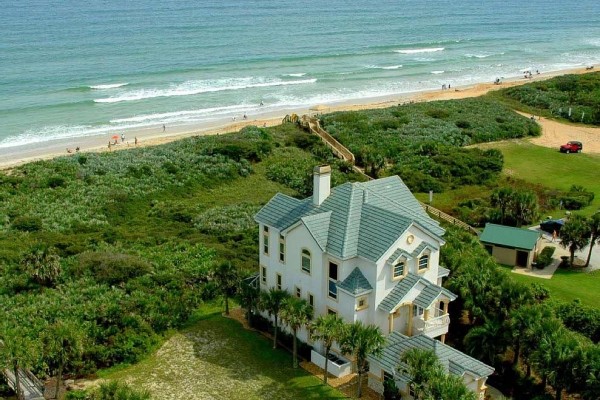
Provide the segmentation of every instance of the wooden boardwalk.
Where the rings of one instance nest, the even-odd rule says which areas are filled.
[[[44,385],[34,374],[27,370],[18,369],[19,382],[23,395],[23,400],[44,400]],[[5,368],[2,372],[5,377],[10,388],[16,393],[16,379],[13,371]]]
[[[321,127],[317,118],[310,118],[308,122],[308,127],[310,132],[320,137],[323,142],[331,149],[336,156],[345,161],[350,162],[353,166],[353,170],[367,179],[372,180],[373,178],[363,172],[364,171],[355,165],[355,156],[345,147],[328,133]],[[420,202],[421,206],[430,214],[436,217],[459,227],[477,236],[481,233],[477,229],[454,217],[425,203]]]

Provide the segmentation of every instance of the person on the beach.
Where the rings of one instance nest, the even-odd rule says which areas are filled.
[[[138,140],[137,135],[134,139],[134,143],[136,147],[138,144]]]
[[[263,100],[262,102],[261,100],[259,105],[262,106],[264,105]]]
[[[121,135],[121,142],[123,143],[125,140],[125,136],[123,132]]]
[[[72,149],[69,148],[65,149],[67,150],[67,153],[72,153]]]
[[[165,124],[163,124],[162,127],[162,132],[165,132],[166,128]]]
[[[555,229],[552,234],[552,242],[555,242],[557,238],[557,232]]]
[[[247,118],[247,116],[244,112],[243,119],[246,120]]]
[[[110,140],[108,143],[108,147],[109,151],[112,151],[112,146]]]
[[[77,152],[81,151],[80,150],[80,148],[78,145],[75,150]]]

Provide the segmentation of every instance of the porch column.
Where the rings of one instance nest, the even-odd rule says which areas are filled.
[[[391,333],[393,331],[393,327],[394,313],[390,313],[388,317],[389,323],[389,332],[387,333]]]
[[[446,334],[442,334],[444,335],[441,335],[440,340],[442,343],[445,343]]]
[[[429,309],[425,309],[424,312],[424,317],[423,315],[424,321],[428,321],[429,317]]]
[[[442,302],[443,306],[444,314],[448,314],[448,306],[449,302]]]
[[[407,336],[413,336],[412,332],[413,318],[413,309],[414,305],[410,304],[409,307],[409,313],[408,318],[409,316],[408,325],[408,329]]]

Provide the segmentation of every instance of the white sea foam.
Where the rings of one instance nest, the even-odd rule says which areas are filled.
[[[93,85],[89,86],[90,89],[101,90],[111,89],[116,88],[122,87],[127,85],[130,83],[116,83],[114,84],[107,84]]]
[[[410,49],[406,49],[394,50],[394,52],[402,54],[409,54],[426,53],[443,51],[446,49],[443,47],[438,47],[434,48],[424,48]]]
[[[392,70],[398,69],[403,67],[403,65],[398,65],[384,66],[372,65],[368,65],[367,68],[372,69]]]
[[[219,107],[215,107],[193,110],[188,110],[173,112],[141,115],[127,118],[114,119],[110,121],[112,124],[116,124],[134,122],[150,122],[148,121],[162,122],[167,120],[178,120],[182,117],[188,118],[191,117],[200,117],[210,115],[217,115],[241,113],[245,112],[252,108],[249,104],[240,104],[238,105],[225,106]]]
[[[284,76],[295,77],[302,77],[306,75],[306,73],[290,73],[288,74],[284,74]]]
[[[435,70],[430,72],[432,73],[430,74],[442,74],[446,71],[442,70]]]
[[[197,81],[189,81],[163,89],[144,89],[125,93],[121,95],[107,98],[93,99],[97,103],[114,103],[126,101],[133,101],[161,97],[187,96],[210,92],[240,90],[250,88],[309,84],[315,83],[318,79],[290,80],[268,80],[257,78],[235,78],[233,79],[205,80]]]

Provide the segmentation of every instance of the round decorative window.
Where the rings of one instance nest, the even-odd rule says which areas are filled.
[[[414,240],[414,236],[412,235],[408,235],[406,240],[408,244],[412,244],[412,243]]]

